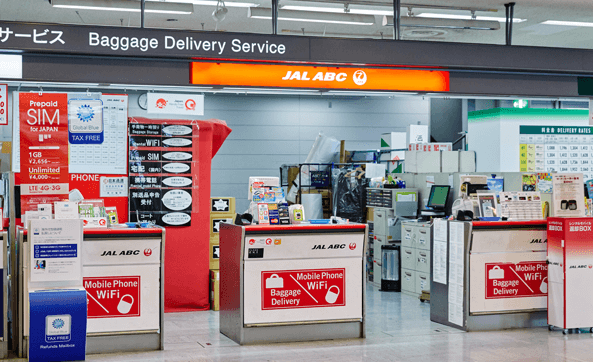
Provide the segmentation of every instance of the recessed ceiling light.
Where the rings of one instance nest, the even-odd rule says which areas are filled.
[[[547,25],[558,25],[563,26],[582,27],[593,27],[593,23],[591,22],[582,22],[562,21],[552,20],[548,20],[543,22],[540,24]]]
[[[147,0],[145,1],[159,2],[180,3],[184,3],[196,5],[213,6],[217,6],[217,1],[215,0],[159,0]],[[256,7],[260,5],[255,3],[241,2],[235,2],[225,1],[225,7]]]
[[[351,14],[343,13],[333,13],[313,12],[290,10],[282,10],[284,9],[278,11],[278,20],[307,22],[324,23],[352,25],[375,25],[375,20],[374,16],[368,15]],[[272,17],[271,9],[267,8],[251,7],[248,12],[248,17],[256,19],[271,19]]]
[[[471,15],[446,14],[434,13],[421,13],[414,16],[419,17],[427,18],[448,19],[471,20],[497,21],[502,23],[506,23],[506,18],[500,17],[477,16],[474,20]],[[513,23],[520,23],[525,21],[528,19],[513,18]]]
[[[349,11],[346,13],[343,7],[320,7],[306,6],[290,5],[286,5],[281,7],[282,10],[289,10],[304,11],[317,12],[340,13],[352,14],[369,15],[393,15],[393,10],[379,10],[365,9],[349,8]]]
[[[112,11],[131,12],[140,12],[141,10],[140,4],[136,2],[126,1],[114,2],[116,1],[98,0],[52,0],[51,5],[55,8],[77,9],[88,10]],[[193,14],[193,8],[190,4],[157,2],[151,1],[146,3],[145,12],[150,13],[175,14]]]

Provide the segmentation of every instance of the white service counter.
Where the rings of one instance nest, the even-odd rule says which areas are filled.
[[[546,254],[547,241],[545,220],[536,221],[482,222],[465,222],[451,221],[433,225],[434,234],[431,244],[432,255],[431,266],[431,320],[468,331],[516,328],[539,327],[546,325],[547,292],[548,288]]]
[[[87,292],[88,319],[87,332],[87,354],[163,349],[164,305],[164,289],[163,285],[165,236],[165,228],[114,229],[103,228],[101,229],[84,229],[82,249],[82,262],[83,284]],[[28,301],[29,293],[28,284],[29,262],[26,229],[17,231],[20,254],[19,259],[19,345],[18,349],[19,357],[26,357],[28,350],[29,312]]]
[[[248,226],[222,224],[220,240],[221,255],[220,264],[220,332],[241,344],[364,337],[364,256],[367,234],[365,224],[328,225]]]

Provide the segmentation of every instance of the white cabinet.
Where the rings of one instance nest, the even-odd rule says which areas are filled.
[[[431,258],[430,245],[432,234],[430,223],[414,222],[402,222],[402,263],[401,267],[402,283],[402,293],[415,296],[419,295],[424,291],[430,291],[430,262]]]

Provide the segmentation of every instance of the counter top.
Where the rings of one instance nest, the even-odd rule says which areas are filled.
[[[248,232],[273,231],[310,231],[333,230],[365,230],[366,224],[352,223],[350,224],[309,224],[287,225],[251,225],[245,226],[245,231]]]
[[[472,224],[474,229],[504,228],[517,228],[534,227],[541,226],[545,227],[547,224],[547,220],[531,220],[529,221],[473,221]]]

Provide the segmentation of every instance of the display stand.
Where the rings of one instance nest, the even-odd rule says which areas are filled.
[[[593,311],[591,305],[591,300],[593,296],[590,286],[593,279],[592,274],[593,254],[592,233],[593,222],[592,218],[570,218],[550,217],[548,221],[548,237],[547,252],[549,271],[548,316],[548,322],[551,330],[553,326],[562,328],[565,335],[569,329],[585,328],[593,330]]]
[[[301,341],[346,338],[363,338],[365,334],[365,302],[364,253],[367,235],[366,224],[325,225],[255,226],[241,226],[222,224],[220,239],[221,256],[220,263],[220,332],[240,344]]]
[[[87,290],[88,302],[87,354],[157,350],[164,349],[164,266],[165,228],[118,229],[84,229],[82,264],[83,282]],[[29,294],[28,285],[29,261],[27,243],[27,230],[17,229],[18,255],[18,281],[16,330],[17,334],[15,341],[19,357],[27,357],[28,351],[29,331],[28,298]],[[102,307],[95,303],[100,296],[106,299],[101,300]]]
[[[537,221],[495,222],[466,222],[450,221],[445,224],[444,229],[434,226],[434,236],[431,241],[431,320],[443,324],[467,331],[514,329],[546,326],[547,281],[546,246],[546,221]]]

